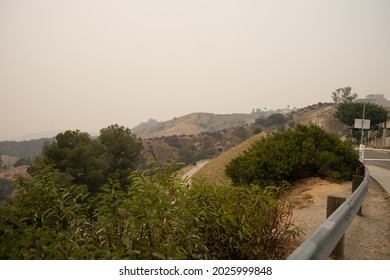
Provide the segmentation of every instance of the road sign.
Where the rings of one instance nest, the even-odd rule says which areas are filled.
[[[362,129],[362,121],[363,123],[363,129],[370,129],[370,120],[366,119],[355,119],[355,121],[354,128],[358,129]]]

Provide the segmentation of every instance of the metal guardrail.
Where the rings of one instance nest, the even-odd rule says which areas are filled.
[[[362,182],[359,186],[333,214],[329,216],[327,220],[307,239],[286,259],[291,260],[314,260],[325,259],[329,256],[340,240],[356,215],[360,208],[367,192],[368,188],[368,180],[369,176],[368,169],[365,167],[365,175]]]

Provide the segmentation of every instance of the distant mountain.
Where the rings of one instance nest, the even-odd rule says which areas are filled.
[[[193,113],[164,122],[159,122],[136,132],[137,136],[143,138],[150,138],[166,136],[181,135],[194,135],[199,134],[202,132],[213,132],[253,123],[257,116],[249,114],[223,114],[201,113]]]
[[[149,119],[147,122],[143,122],[131,129],[131,130],[133,133],[137,133],[150,127],[159,123],[157,120],[153,119]]]

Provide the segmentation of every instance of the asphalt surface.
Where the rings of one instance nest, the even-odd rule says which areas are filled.
[[[374,165],[374,166],[389,170],[390,172],[390,151],[377,151],[365,150],[364,157],[364,163],[367,165]],[[384,161],[384,160],[388,160],[389,161]]]
[[[390,151],[372,151],[366,150],[364,156],[365,159],[363,163],[367,166],[370,176],[378,182],[387,192],[390,196]],[[389,159],[389,161],[383,161],[383,159]]]

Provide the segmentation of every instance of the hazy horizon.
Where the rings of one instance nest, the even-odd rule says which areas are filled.
[[[338,88],[349,86],[362,98],[369,94],[383,94],[390,100],[390,1],[336,0],[323,1],[301,0],[292,1],[216,0],[115,1],[99,0],[18,0],[0,0],[0,141],[13,139],[36,132],[74,130],[98,133],[100,129],[116,123],[131,128],[152,118],[162,122],[194,112],[205,112],[218,114],[233,113],[250,113],[253,108],[280,109],[288,106],[300,108],[321,102],[331,102],[331,93]]]

